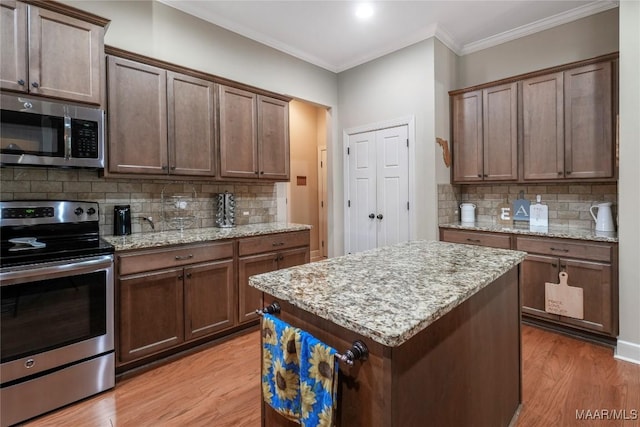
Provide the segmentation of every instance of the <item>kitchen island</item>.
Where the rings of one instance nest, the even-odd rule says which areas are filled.
[[[340,363],[337,426],[508,426],[521,404],[520,310],[518,280],[518,264],[526,257],[524,252],[439,242],[415,241],[251,277],[249,284],[265,293],[265,305],[277,300],[281,307],[281,319],[312,334],[341,352],[351,347],[354,341],[361,340],[368,347],[369,357],[350,366]],[[295,426],[270,408],[263,404],[263,426]]]

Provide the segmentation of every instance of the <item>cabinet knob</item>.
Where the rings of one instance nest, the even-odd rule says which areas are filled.
[[[176,165],[175,167],[174,165],[170,167],[171,170],[175,170],[176,169]]]
[[[177,278],[179,279],[177,280],[183,280],[184,276],[183,278],[183,275],[179,275]]]
[[[562,171],[558,171],[558,175],[560,176],[564,173]]]
[[[192,273],[187,273],[186,276],[187,279],[191,279],[192,275]]]
[[[566,174],[569,175],[573,172],[570,171],[566,171]]]
[[[168,166],[166,165],[162,165],[162,170],[167,170],[168,168]]]
[[[22,79],[21,79],[17,81],[18,85],[23,86],[25,85],[25,81]]]
[[[382,214],[378,214],[376,217],[377,217],[377,219],[381,220],[383,219],[383,215]]]
[[[256,176],[257,175],[260,173],[257,171],[254,172]]]
[[[260,175],[264,175],[264,171],[260,171]]]
[[[367,216],[371,219],[374,219],[375,218],[375,214],[374,213],[371,213]]]
[[[32,87],[37,88],[39,87],[39,83],[37,82],[32,82]]]
[[[481,178],[482,178],[482,174],[478,174],[478,177]]]

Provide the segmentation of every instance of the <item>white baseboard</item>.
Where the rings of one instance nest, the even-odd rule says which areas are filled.
[[[617,359],[637,364],[640,364],[640,344],[621,340],[617,340],[617,345],[614,356]]]

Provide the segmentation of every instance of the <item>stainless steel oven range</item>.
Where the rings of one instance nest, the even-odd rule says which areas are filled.
[[[1,409],[0,422],[2,427],[15,424],[113,387],[115,382],[114,337],[114,302],[113,247],[99,237],[99,207],[97,203],[76,201],[39,201],[0,201],[0,236],[1,240],[0,279],[1,312],[0,323],[0,405]]]

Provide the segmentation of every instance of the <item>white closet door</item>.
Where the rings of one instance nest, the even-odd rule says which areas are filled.
[[[376,197],[377,205],[376,218],[378,230],[377,237],[377,247],[386,246],[409,240],[409,212],[408,208],[409,194],[408,162],[409,152],[407,143],[408,137],[408,126],[400,126],[381,130],[376,132],[377,151],[377,193]]]
[[[390,245],[409,240],[409,213],[408,209],[409,193],[409,150],[407,145],[408,133],[408,126],[404,125],[396,127],[350,135],[348,160],[349,168],[348,198],[350,205],[347,210],[349,229],[347,252],[355,253],[378,247]]]
[[[349,198],[350,206],[346,210],[349,220],[350,231],[348,252],[354,253],[376,248],[376,199],[376,132],[368,132],[359,134],[351,135],[349,139],[350,154],[348,155],[349,165]],[[374,218],[370,218],[370,214],[374,214]]]

